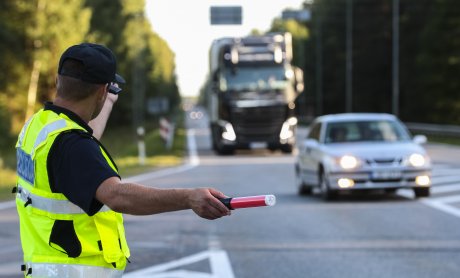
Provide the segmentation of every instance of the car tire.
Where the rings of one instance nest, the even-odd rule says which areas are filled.
[[[416,198],[425,197],[429,197],[430,195],[430,188],[428,187],[419,187],[417,188],[413,188],[414,192]]]
[[[282,153],[289,154],[291,154],[293,151],[293,145],[291,144],[284,144],[286,145],[281,145],[280,149]]]
[[[321,172],[320,181],[320,185],[321,195],[323,199],[327,201],[331,200],[336,199],[337,195],[337,192],[333,190],[331,190],[328,184],[328,183],[325,172],[323,171]]]
[[[233,155],[235,152],[235,150],[233,148],[229,147],[225,147],[217,146],[217,147],[215,151],[218,155],[227,156]]]
[[[216,153],[219,155],[225,156],[229,155],[233,155],[235,151],[236,150],[232,147],[223,145],[221,142],[215,142],[215,144],[213,144],[214,149],[215,153]]]
[[[388,194],[395,194],[397,190],[397,188],[387,188],[383,190],[385,191],[384,192]]]
[[[296,165],[296,171],[295,169],[296,175],[296,183],[299,196],[300,195],[310,195],[312,192],[312,188],[308,186],[306,186],[302,179],[301,179],[298,167]]]

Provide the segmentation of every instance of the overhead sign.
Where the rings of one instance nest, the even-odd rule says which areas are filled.
[[[284,10],[282,13],[282,19],[286,20],[288,19],[292,19],[300,21],[309,21],[311,18],[311,14],[310,10],[305,9],[303,10]]]
[[[149,97],[147,101],[147,112],[150,114],[155,115],[165,113],[169,111],[169,99],[165,97]]]
[[[211,25],[241,25],[242,23],[242,7],[240,6],[211,6],[210,9],[210,21]]]

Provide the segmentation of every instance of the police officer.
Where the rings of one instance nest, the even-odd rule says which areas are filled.
[[[60,58],[56,82],[57,94],[54,103],[48,103],[24,125],[16,144],[18,165],[17,172],[16,202],[20,221],[20,232],[24,258],[22,269],[27,277],[121,277],[130,254],[124,231],[122,214],[146,215],[179,210],[191,209],[199,216],[208,219],[216,219],[230,214],[230,210],[217,199],[226,197],[223,193],[211,188],[179,189],[163,189],[122,182],[114,162],[107,151],[98,140],[103,132],[110,113],[120,90],[117,84],[125,82],[116,72],[116,61],[112,52],[103,45],[84,43],[69,47]]]

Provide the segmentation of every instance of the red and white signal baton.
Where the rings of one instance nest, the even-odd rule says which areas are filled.
[[[221,202],[228,208],[232,210],[242,208],[258,207],[265,206],[274,206],[276,203],[276,197],[273,195],[260,195],[258,196],[238,197],[232,198],[228,198],[220,199]]]

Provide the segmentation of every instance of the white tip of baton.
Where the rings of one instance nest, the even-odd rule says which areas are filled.
[[[265,204],[268,206],[274,206],[276,203],[276,197],[273,195],[266,195],[265,198]]]

